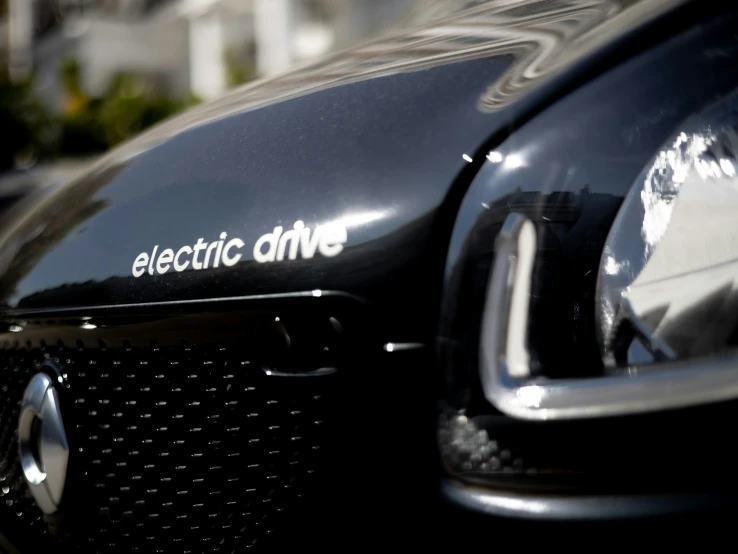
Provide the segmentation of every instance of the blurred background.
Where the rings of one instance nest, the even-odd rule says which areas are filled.
[[[223,94],[226,90],[260,77],[266,77],[288,70],[291,66],[370,38],[410,16],[419,6],[411,0],[0,0],[0,193],[9,194],[32,174],[35,181],[62,179],[104,151],[174,113]]]

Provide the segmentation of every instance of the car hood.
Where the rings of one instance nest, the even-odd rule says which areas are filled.
[[[275,78],[254,83],[171,120],[110,153],[79,178],[47,194],[29,199],[4,220],[0,232],[0,301],[9,310],[42,310],[76,306],[127,304],[335,289],[403,307],[408,313],[424,314],[428,296],[440,288],[442,264],[453,214],[468,181],[483,161],[486,150],[558,92],[570,87],[583,67],[596,67],[597,55],[678,2],[670,0],[632,1],[572,0],[557,2],[483,2],[414,29],[401,31]],[[195,247],[198,241],[215,245],[208,268],[158,271],[156,264],[163,251]],[[306,251],[301,244],[291,257],[289,241],[283,255],[264,260],[253,249],[265,235],[296,229],[309,229]],[[240,239],[229,252],[232,265],[212,262],[232,239]],[[313,256],[305,254],[319,229],[339,234],[312,245]],[[270,253],[268,238],[260,252]],[[173,264],[166,255],[162,267]]]

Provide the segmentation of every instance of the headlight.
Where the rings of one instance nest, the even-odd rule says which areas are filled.
[[[446,493],[457,502],[489,512],[528,517],[608,518],[663,513],[725,501],[738,488],[732,442],[716,422],[734,418],[738,393],[738,353],[736,347],[738,255],[738,98],[736,73],[699,54],[691,40],[722,40],[706,28],[700,33],[669,42],[603,75],[542,113],[492,149],[461,204],[450,244],[440,342],[445,389],[437,437],[447,473]],[[667,88],[665,82],[680,82],[683,86]]]

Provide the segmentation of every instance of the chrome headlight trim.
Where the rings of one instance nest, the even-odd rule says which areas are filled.
[[[632,366],[617,374],[589,378],[556,380],[531,378],[526,340],[530,282],[536,250],[535,231],[531,222],[521,214],[510,214],[497,240],[494,268],[489,282],[481,329],[480,352],[480,366],[483,389],[486,399],[504,413],[512,417],[529,420],[577,419],[649,412],[738,398],[738,355],[733,353],[720,357],[659,363],[645,366]]]

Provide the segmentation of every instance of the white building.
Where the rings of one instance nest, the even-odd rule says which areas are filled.
[[[77,59],[83,69],[83,88],[91,96],[101,95],[115,73],[125,70],[149,75],[165,91],[175,97],[183,98],[191,93],[206,100],[219,96],[228,86],[226,56],[264,76],[285,71],[293,64],[360,41],[388,26],[407,9],[411,0],[8,0],[8,27],[0,26],[0,38],[5,35],[8,62],[17,76],[33,70],[41,99],[53,109],[61,109],[63,98],[59,76],[61,65],[66,59]]]

